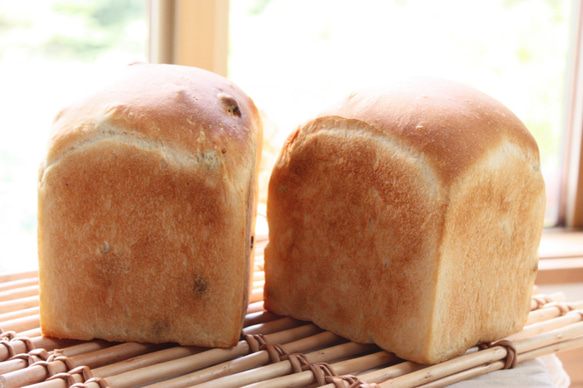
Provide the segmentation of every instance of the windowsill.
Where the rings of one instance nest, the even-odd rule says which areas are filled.
[[[545,229],[541,241],[539,252],[540,259],[539,264],[539,270],[536,282],[537,285],[558,285],[569,284],[573,285],[580,284],[583,289],[583,230]]]
[[[583,229],[548,228],[550,229],[544,229],[539,250],[539,255],[541,259],[583,257]]]

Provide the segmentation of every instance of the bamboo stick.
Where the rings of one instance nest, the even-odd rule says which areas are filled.
[[[85,354],[104,349],[109,348],[115,344],[105,341],[99,340],[90,341],[82,342],[57,350],[59,351],[57,352],[67,357],[71,357]],[[47,338],[46,336],[42,338]]]
[[[445,377],[444,378],[428,384],[422,385],[419,387],[429,388],[444,387],[457,382],[502,369],[504,366],[504,362],[498,361],[493,363],[482,365]],[[565,350],[569,350],[578,347],[583,346],[583,337],[577,337],[577,338],[543,347],[520,355],[518,355],[518,364],[535,358]]]
[[[393,354],[383,351],[374,353],[331,364],[332,370],[339,375],[354,374],[367,369],[375,368],[392,363],[399,359]],[[241,388],[270,388],[293,387],[306,386],[315,382],[315,377],[311,370],[306,371],[283,376],[260,382],[247,385]],[[332,383],[319,386],[321,388],[334,388],[335,384]]]
[[[249,304],[247,310],[247,314],[262,311],[264,311],[263,302],[264,301],[260,301],[258,302],[254,302]]]
[[[421,385],[418,387],[431,388],[444,387],[452,384],[458,382],[462,381],[502,369],[504,366],[504,361],[497,361],[492,363],[481,365],[477,367],[470,369],[448,376],[436,381],[426,384]]]
[[[186,387],[211,381],[216,379],[262,366],[269,363],[272,360],[266,350],[261,350],[254,353],[210,367],[204,369],[155,384],[149,386],[151,388],[162,387],[171,388]],[[282,338],[276,334],[266,335],[266,342],[280,344],[288,353],[303,352],[319,347],[328,346],[339,341],[343,341],[343,339],[328,332],[321,332],[321,333],[305,337],[301,334],[300,339],[294,341],[290,341],[290,337],[286,338]],[[307,334],[320,330],[316,325],[305,325],[311,329]]]
[[[244,335],[253,334],[266,334],[273,333],[279,331],[288,329],[306,324],[306,322],[299,321],[294,319],[290,317],[284,317],[279,319],[265,323],[261,323],[245,327],[242,331]]]
[[[541,294],[533,294],[531,301],[531,311],[542,307],[541,305],[547,304],[553,302],[563,302],[566,300],[566,296],[563,292],[558,292],[549,295]]]
[[[261,311],[247,314],[244,321],[244,327],[275,320],[277,319],[281,319],[282,317],[275,314],[269,311]]]
[[[539,335],[527,338],[514,342],[518,354],[524,353],[542,347],[551,345],[554,343],[561,342],[568,339],[582,335],[583,335],[583,322],[578,322],[568,326],[543,333]]]
[[[0,386],[4,388],[18,388],[43,381],[48,377],[48,372],[45,366],[40,365],[36,363],[27,368],[7,373],[1,376],[0,377]],[[66,362],[60,360],[47,363],[54,373],[63,373],[70,369],[65,363]]]
[[[170,388],[183,387],[187,387],[194,384],[209,381],[227,375],[251,369],[269,363],[269,354],[265,351],[260,351],[253,353],[225,362],[206,368],[196,372],[190,373],[154,384],[150,385],[149,388],[159,387]],[[119,386],[114,382],[111,383],[114,385]]]
[[[329,346],[348,342],[347,340],[330,332],[326,331],[322,331],[322,332],[314,334],[310,336],[285,343],[284,349],[289,353],[303,353],[307,351],[322,348]]]
[[[303,346],[299,344],[303,341],[305,341],[309,338],[313,338],[309,345],[302,345],[307,346],[315,347],[329,342],[328,338],[323,339],[321,334],[325,333],[319,327],[312,323],[308,323],[304,325],[291,329],[264,335],[266,342],[273,344],[283,344],[288,351],[298,351],[295,346]]]
[[[264,271],[257,269],[258,270],[255,270],[253,275],[253,279],[254,283],[256,281],[265,280],[265,276]]]
[[[18,288],[8,289],[0,291],[0,301],[8,301],[17,299],[21,299],[27,297],[34,296],[38,297],[39,289],[38,285],[32,285],[28,286],[20,287]]]
[[[10,312],[2,314],[0,314],[0,327],[4,328],[3,322],[15,319],[29,316],[38,315],[39,313],[39,307],[33,307],[25,309],[24,309],[17,311]]]
[[[138,385],[172,377],[206,367],[227,360],[238,358],[248,353],[249,348],[245,341],[240,341],[237,346],[230,348],[214,348],[188,356],[160,363],[153,367],[144,367],[105,378],[109,385],[119,387]]]
[[[494,346],[494,347],[477,352],[466,354],[445,362],[435,365],[429,366],[418,371],[403,375],[387,381],[379,383],[381,387],[405,387],[416,386],[435,381],[464,371],[469,369],[478,368],[483,365],[496,362],[504,359],[507,355],[507,349],[502,346]],[[527,338],[513,342],[518,355],[540,348],[551,346],[557,342],[577,337],[583,335],[583,322],[579,322],[568,326],[554,330],[532,337]]]
[[[32,329],[39,328],[40,326],[40,318],[38,314],[13,319],[11,320],[2,322],[1,326],[4,331],[13,331],[17,333]]]
[[[567,351],[575,348],[583,346],[583,336],[578,337],[559,342],[547,345],[518,355],[518,363],[526,361],[550,354],[555,353],[559,353],[563,351]]]
[[[45,367],[32,365],[24,369],[10,371],[0,376],[0,384],[6,383],[1,387],[8,386],[18,387],[42,381],[48,377],[47,370]],[[59,354],[66,356],[74,356],[110,346],[110,344],[103,341],[91,341],[70,346],[61,350]],[[70,343],[72,340],[60,340],[44,337],[31,339],[32,344],[41,348],[48,348]],[[61,361],[50,363],[50,367],[56,373],[62,373],[67,371],[67,365]]]
[[[253,289],[250,295],[249,302],[252,303],[263,301],[263,288],[256,288],[258,289]]]
[[[386,365],[396,364],[394,363],[401,361],[397,356],[392,353],[384,351],[380,351],[375,353],[357,358],[331,364],[333,368],[338,375],[355,374],[359,372],[377,368]]]
[[[52,351],[57,347],[69,346],[58,350],[60,355],[71,356],[103,348],[102,342],[87,342],[80,344],[72,345],[78,341],[65,339],[63,340],[45,337],[31,338],[28,347],[21,339],[17,338],[11,341],[14,350],[22,350],[15,355],[29,356],[38,361],[46,360],[48,356],[52,354]],[[4,374],[9,372],[27,367],[30,361],[22,358],[16,358],[0,362],[0,374]],[[18,348],[17,343],[21,345],[21,349]],[[28,349],[31,345],[33,349]]]
[[[19,288],[27,286],[38,285],[39,281],[38,277],[29,277],[31,278],[26,278],[15,280],[0,283],[0,291],[11,290],[9,289]]]
[[[369,383],[379,383],[422,369],[427,367],[427,365],[418,364],[410,361],[403,361],[403,362],[384,368],[364,374],[358,377],[363,381]]]
[[[19,299],[12,300],[0,301],[0,314],[16,311],[19,311],[23,309],[34,307],[39,307],[39,300],[38,295],[34,296],[31,296]]]
[[[31,350],[30,347],[34,349],[44,349],[48,351],[51,351],[58,347],[69,346],[79,341],[57,339],[37,336],[34,336],[28,340],[30,341],[28,346],[23,338],[15,338],[7,343],[12,348],[11,352],[6,345],[0,344],[0,363],[9,358],[11,354],[17,354],[26,353]]]
[[[211,367],[222,362],[239,359],[250,353],[250,349],[247,341],[240,341],[237,346],[230,351],[227,349],[212,349],[193,356],[158,364],[154,367],[137,369],[122,374],[104,378],[113,386],[121,388],[150,383],[160,380],[165,380],[162,386],[167,387],[171,386],[167,379],[177,376]],[[285,343],[298,338],[303,338],[321,330],[316,325],[310,324],[305,325],[265,335],[266,341],[273,343]]]
[[[259,289],[259,288],[263,289],[265,281],[264,280],[264,279],[253,280],[253,284],[252,288],[255,289]]]
[[[240,341],[236,347],[227,349],[211,349],[185,357],[158,363],[155,367],[145,367],[136,369],[110,376],[98,375],[107,379],[110,384],[119,387],[123,387],[143,384],[167,378],[186,373],[212,365],[219,362],[236,358],[249,352],[249,347],[246,341]],[[261,325],[265,332],[274,332],[275,339],[284,339],[293,331],[301,333],[309,333],[319,329],[314,325],[310,324],[299,327],[295,327],[300,322],[289,319],[281,319],[282,322],[269,322]],[[292,329],[280,331],[275,329],[285,328],[290,326],[295,326]],[[288,326],[282,326],[283,321]],[[269,338],[269,334],[265,336]]]
[[[573,323],[583,320],[583,312],[579,309],[562,316],[548,320],[535,323],[526,326],[519,332],[505,338],[506,340],[513,341],[536,335],[566,326]]]
[[[47,359],[39,356],[31,355],[27,355],[27,359],[21,358],[17,358],[4,361],[0,363],[0,375],[2,375],[16,370],[23,369],[27,367],[31,364],[37,361],[43,361]],[[48,352],[45,352],[45,354],[48,358]]]
[[[477,352],[463,355],[454,359],[435,365],[429,366],[407,374],[399,376],[393,379],[379,383],[380,387],[408,387],[421,385],[468,369],[477,366],[502,360],[507,356],[507,349],[501,346],[496,346],[491,348]]]
[[[18,335],[20,337],[32,338],[37,337],[41,337],[42,335],[42,331],[40,327],[38,327],[36,328],[20,332]]]
[[[87,353],[79,354],[69,357],[75,366],[85,365],[91,368],[95,368],[118,362],[150,352],[167,348],[170,344],[151,344],[131,342],[115,345]]]
[[[38,271],[36,270],[32,270],[28,271],[16,272],[14,273],[0,274],[0,283],[4,283],[22,279],[38,277]]]
[[[583,301],[575,301],[577,302],[561,303],[550,303],[537,310],[531,311],[529,315],[527,320],[526,325],[529,325],[538,322],[547,320],[558,317],[564,314],[564,310],[567,309],[576,310],[583,309]]]
[[[56,378],[48,380],[42,382],[24,386],[23,388],[69,388],[69,382],[62,378]],[[75,384],[84,382],[83,376],[79,374],[72,374],[70,378],[74,381]],[[100,388],[99,385],[95,384],[95,388]]]
[[[77,366],[84,365],[90,368],[132,357],[160,347],[162,345],[150,344],[126,343],[110,347],[61,359],[57,357],[52,361],[47,362],[44,366],[38,364],[34,364],[25,369],[13,371],[0,376],[0,384],[7,388],[24,386],[42,382],[52,374],[63,373]]]
[[[87,343],[82,343],[64,351],[62,353],[69,356],[69,360],[72,365],[86,365],[92,368],[121,361],[130,357],[132,357],[165,345],[129,343],[111,346],[102,340],[103,349],[98,350],[91,352],[78,352],[75,348],[87,346]],[[40,382],[48,377],[46,368],[42,367],[31,367],[18,371],[11,372],[2,377],[7,378],[7,385],[16,384],[12,386],[26,385]],[[295,327],[302,324],[302,322],[289,318],[283,318],[279,320],[255,325],[248,328],[250,332],[260,330],[266,332],[276,332],[286,328]],[[66,371],[61,361],[55,361],[50,363],[51,367],[58,373],[62,373]],[[213,349],[209,351],[217,350],[215,353],[229,353],[229,350],[219,349]],[[70,354],[75,352],[75,356]]]
[[[196,385],[195,386],[199,388],[209,388],[219,386],[223,388],[238,387],[271,379],[281,376],[290,374],[293,370],[289,360],[285,360],[273,364],[227,376],[211,381]],[[349,342],[324,349],[306,353],[305,357],[310,363],[325,362],[353,356],[378,349],[375,345],[365,344],[357,344],[353,342]]]
[[[149,353],[139,356],[93,369],[93,375],[105,378],[138,369],[151,366],[173,360],[197,354],[208,349],[195,346],[175,346]]]

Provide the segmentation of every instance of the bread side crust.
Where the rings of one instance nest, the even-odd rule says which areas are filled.
[[[509,142],[488,154],[481,163],[475,165],[451,187],[451,194],[441,251],[441,262],[437,292],[440,303],[436,305],[436,314],[431,342],[425,363],[436,363],[458,354],[463,350],[479,343],[497,340],[521,330],[525,323],[530,309],[531,296],[538,265],[538,246],[542,233],[546,198],[544,184],[537,159],[529,157],[519,145]]]
[[[245,198],[221,179],[220,170],[212,176],[176,166],[156,152],[149,152],[114,141],[102,141],[81,151],[72,153],[45,173],[44,185],[51,190],[40,190],[40,207],[45,210],[38,216],[43,229],[39,240],[42,322],[46,334],[84,339],[101,338],[113,341],[133,340],[148,342],[175,342],[208,346],[230,346],[238,339],[244,315],[241,306],[247,298],[248,282],[248,232],[245,228]],[[91,172],[69,166],[83,166],[88,164],[93,167]],[[111,170],[120,171],[112,177]]]
[[[273,172],[269,187],[268,217],[270,228],[270,240],[265,252],[265,307],[279,314],[288,314],[298,319],[310,320],[322,327],[354,341],[383,343],[387,348],[410,347],[416,343],[423,343],[429,334],[429,321],[435,297],[431,285],[437,272],[437,245],[446,208],[444,194],[435,183],[435,175],[418,152],[407,152],[397,138],[372,132],[366,123],[334,117],[324,117],[303,126],[289,139]]]

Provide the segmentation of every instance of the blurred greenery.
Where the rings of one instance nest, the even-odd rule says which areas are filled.
[[[248,9],[247,11],[249,15],[256,16],[261,14],[269,4],[272,0],[254,0],[248,5]]]
[[[42,18],[54,22],[44,24],[42,20],[36,19],[35,12],[16,12],[11,8],[0,7],[0,32],[10,35],[11,39],[0,39],[0,59],[9,51],[16,49],[36,57],[51,58],[69,60],[94,61],[101,55],[113,50],[142,49],[145,38],[141,29],[138,34],[131,32],[135,24],[144,24],[147,0],[95,0],[89,1],[61,0],[47,0],[44,5],[48,8]],[[32,3],[28,0],[22,3]],[[36,35],[31,39],[32,34]]]
[[[60,0],[55,3],[53,7],[54,12],[83,22],[83,34],[70,35],[65,33],[59,33],[49,37],[41,47],[47,55],[57,56],[67,58],[77,58],[89,61],[94,60],[99,55],[112,49],[132,43],[124,40],[126,30],[136,21],[142,22],[145,18],[144,0],[107,0],[84,2],[69,0]]]

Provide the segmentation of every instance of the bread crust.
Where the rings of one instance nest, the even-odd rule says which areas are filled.
[[[269,185],[268,205],[269,243],[265,251],[265,307],[277,313],[312,321],[324,328],[357,342],[375,343],[405,359],[423,363],[437,363],[459,354],[479,342],[495,340],[519,330],[525,323],[537,265],[537,250],[544,218],[545,196],[536,142],[518,118],[500,103],[480,92],[457,83],[434,79],[414,79],[386,90],[354,93],[341,103],[301,126],[289,137],[274,168]]]
[[[112,341],[165,342],[204,346],[232,346],[238,341],[248,301],[258,164],[261,139],[261,122],[255,105],[240,89],[222,77],[200,69],[181,66],[140,64],[130,66],[120,80],[113,85],[62,111],[55,120],[46,160],[40,170],[38,230],[41,324],[44,335],[88,340],[96,337]]]

